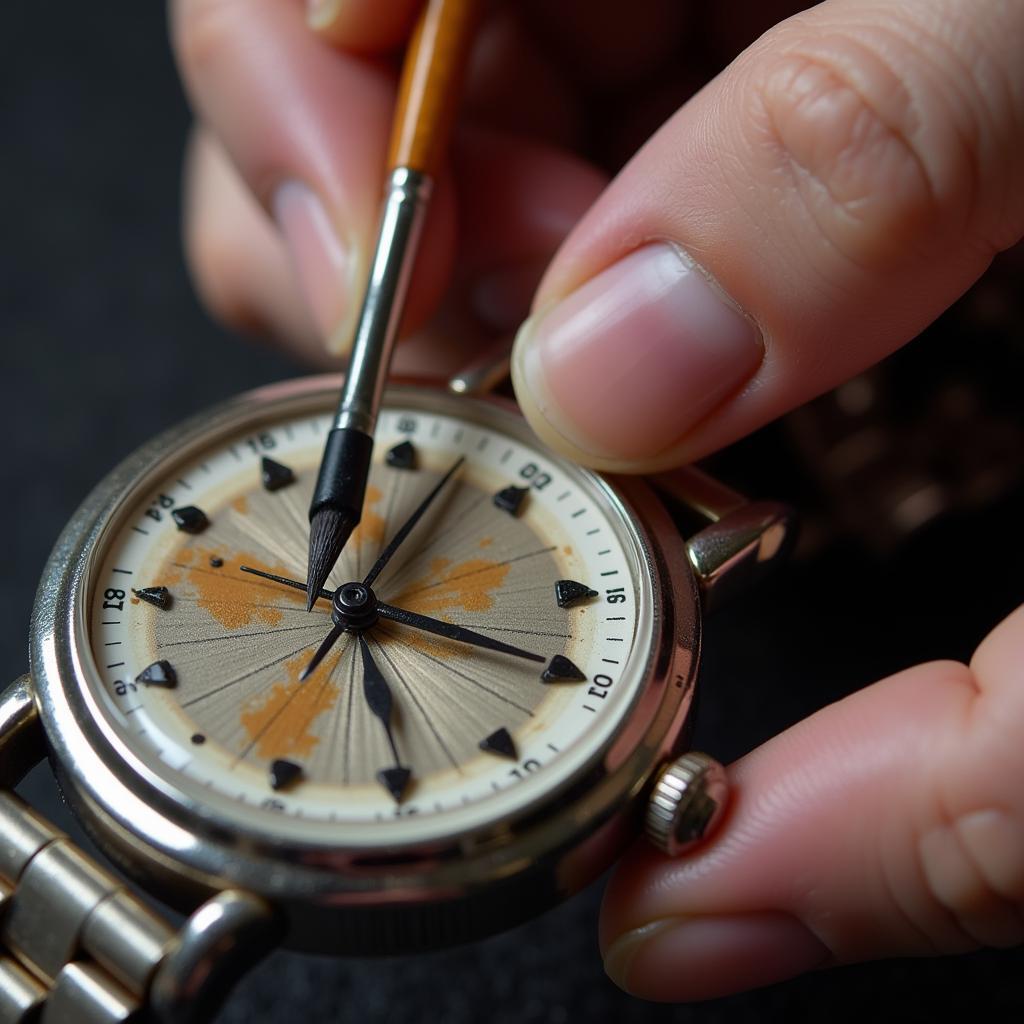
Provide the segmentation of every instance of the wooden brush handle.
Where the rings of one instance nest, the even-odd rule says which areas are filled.
[[[478,12],[478,0],[426,0],[412,36],[404,62],[388,155],[388,170],[405,165],[431,177],[437,173],[445,153],[460,95],[462,78]]]

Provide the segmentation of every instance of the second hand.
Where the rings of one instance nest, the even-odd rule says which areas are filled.
[[[303,592],[308,593],[308,587],[305,583],[251,567],[239,565],[240,571],[270,580]],[[333,600],[335,591],[322,588],[313,600],[320,599]]]

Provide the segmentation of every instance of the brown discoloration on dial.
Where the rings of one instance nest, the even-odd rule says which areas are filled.
[[[439,556],[431,561],[430,573],[412,582],[395,596],[393,603],[406,609],[432,615],[461,609],[468,612],[487,612],[494,606],[496,593],[504,583],[510,569],[510,565],[483,558],[471,558],[457,562]]]
[[[285,682],[275,683],[267,694],[249,701],[242,708],[240,720],[249,744],[255,742],[254,753],[261,758],[280,758],[288,755],[308,757],[320,741],[314,730],[317,720],[334,707],[340,692],[340,685],[331,678],[345,651],[332,652],[307,680],[299,681],[299,675],[311,657],[307,651],[284,663]]]
[[[231,502],[231,507],[237,512],[242,515],[248,514],[248,500],[246,495],[240,495]]]
[[[255,625],[275,626],[281,623],[286,605],[304,606],[301,592],[266,583],[241,572],[240,567],[246,565],[276,574],[288,575],[288,567],[277,564],[267,564],[251,553],[230,553],[221,549],[222,567],[215,569],[210,568],[209,560],[214,551],[200,547],[180,549],[175,560],[183,568],[185,580],[194,588],[197,607],[206,612],[227,630],[233,631]],[[181,569],[176,573],[165,574],[163,583],[178,582],[172,575],[180,575]]]
[[[391,636],[404,645],[444,661],[473,655],[472,647],[445,638],[398,623],[382,620],[375,629],[375,635]],[[438,616],[445,621],[452,621],[452,616]]]
[[[384,518],[377,509],[383,495],[381,489],[372,484],[367,487],[365,500],[361,520],[353,532],[349,540],[348,545],[363,546],[368,544],[378,548],[383,545],[386,523]]]
[[[177,601],[165,615],[148,617],[160,655],[174,656],[190,735],[203,735],[262,768],[278,758],[302,764],[308,783],[380,788],[374,774],[391,759],[383,732],[364,702],[360,661],[347,649],[354,638],[345,636],[304,684],[297,679],[330,628],[329,603],[321,600],[307,616],[304,592],[239,572],[242,564],[297,580],[303,579],[308,541],[308,506],[312,472],[277,492],[267,492],[247,475],[247,491],[224,494],[221,505],[210,502],[212,526],[202,537],[173,536],[170,556],[158,566],[147,567],[146,582],[169,587]],[[451,491],[408,539],[374,587],[382,601],[468,627],[547,655],[570,650],[557,635],[571,633],[570,612],[552,606],[550,581],[559,578],[562,538],[555,551],[532,555],[546,541],[529,518],[512,518],[491,503],[492,481],[481,486],[469,478]],[[527,711],[564,698],[565,691],[540,682],[537,665],[476,648],[382,619],[369,633],[394,695],[394,728],[403,764],[413,765],[419,778],[493,756],[479,750],[480,737],[490,735],[499,719],[515,736],[531,722]],[[375,465],[361,523],[343,554],[330,585],[364,576],[370,564],[437,477],[428,470],[406,475]],[[517,637],[514,627],[545,632]],[[246,513],[232,505],[244,495]],[[224,560],[219,569],[211,566],[212,557]]]

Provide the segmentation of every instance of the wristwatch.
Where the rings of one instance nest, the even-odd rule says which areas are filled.
[[[787,507],[749,502],[692,468],[650,480],[601,476],[567,462],[540,446],[511,401],[487,393],[495,367],[477,365],[444,387],[421,381],[396,382],[385,395],[363,518],[309,614],[304,584],[309,498],[340,382],[335,376],[292,381],[246,394],[159,436],[119,465],[86,499],[58,540],[39,587],[31,627],[30,670],[0,700],[0,1022],[200,1021],[209,1018],[239,975],[276,944],[322,953],[379,954],[430,949],[499,932],[553,905],[597,877],[640,831],[671,855],[710,833],[726,801],[725,773],[712,758],[687,750],[704,609],[778,562],[794,531]],[[67,802],[115,869],[100,866],[15,795],[11,787],[46,754]],[[696,514],[705,524],[684,539],[677,523]]]

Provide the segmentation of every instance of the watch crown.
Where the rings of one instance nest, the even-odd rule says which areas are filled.
[[[692,751],[667,764],[662,770],[655,783],[648,802],[645,823],[646,834],[654,845],[671,856],[676,856],[713,832],[719,821],[728,798],[729,785],[725,770],[719,762],[700,752]]]

